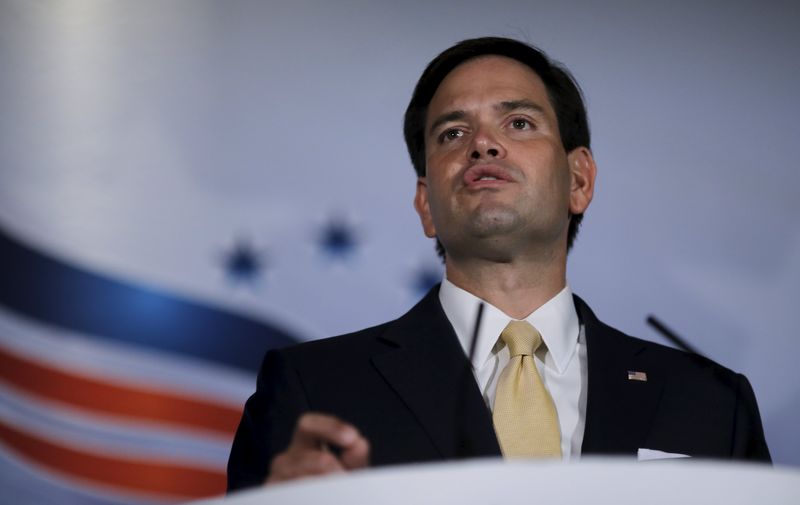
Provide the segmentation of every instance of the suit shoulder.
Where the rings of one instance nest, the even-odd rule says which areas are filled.
[[[412,343],[421,326],[440,324],[444,316],[438,303],[438,286],[435,287],[412,308],[396,319],[350,333],[306,342],[283,348],[279,352],[290,359],[300,359],[307,360],[311,358],[342,357],[357,359],[377,354],[400,345]]]
[[[711,374],[738,381],[738,374],[708,358],[647,340],[629,335],[599,320],[587,303],[575,294],[574,297],[575,305],[581,321],[585,328],[587,341],[590,351],[596,346],[601,355],[607,358],[617,353],[635,357],[637,361],[645,362],[653,365],[657,368],[670,371],[670,375],[698,373]]]
[[[683,378],[688,381],[695,381],[713,378],[715,382],[723,384],[736,389],[741,378],[740,374],[724,366],[709,358],[648,340],[632,336],[605,324],[600,323],[605,329],[606,338],[614,339],[631,349],[642,361],[652,363],[662,370],[669,371],[668,375],[674,378]]]
[[[311,355],[316,354],[337,353],[345,351],[349,352],[354,349],[363,349],[367,347],[372,347],[372,343],[383,334],[396,321],[389,321],[384,323],[366,328],[353,332],[306,342],[284,348],[280,351],[289,356]]]

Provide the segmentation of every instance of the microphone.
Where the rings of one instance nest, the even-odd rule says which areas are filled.
[[[479,304],[478,308],[474,327],[470,343],[468,359],[471,366],[473,359],[481,323],[485,304],[482,300]]]
[[[672,330],[651,314],[647,316],[646,321],[647,323],[668,340],[680,349],[700,357],[705,358],[697,349],[692,346],[684,339],[679,336]]]
[[[462,375],[463,379],[456,398],[454,423],[455,451],[456,457],[460,459],[471,456],[473,449],[467,438],[459,425],[459,420],[466,419],[466,407],[467,407],[465,395],[470,387],[474,387],[475,379],[472,368],[472,364],[474,356],[485,304],[482,300],[478,307],[474,326],[470,342],[469,349]]]

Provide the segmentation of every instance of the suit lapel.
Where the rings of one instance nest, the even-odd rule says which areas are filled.
[[[442,457],[447,458],[499,455],[500,451],[493,428],[490,415],[481,395],[459,342],[439,303],[436,287],[415,307],[391,326],[381,338],[396,346],[392,351],[372,357],[373,364],[413,413]]]
[[[645,447],[645,441],[660,399],[663,386],[663,373],[649,359],[643,342],[626,336],[600,322],[581,298],[575,297],[576,307],[584,325],[588,360],[588,384],[586,422],[582,448],[582,454],[636,454],[638,448]],[[642,372],[629,379],[629,372]],[[646,382],[643,378],[641,373],[646,374]]]
[[[497,456],[501,454],[489,413],[456,336],[439,303],[436,287],[409,312],[392,324],[380,338],[394,348],[371,358],[375,367],[413,413],[442,458]],[[663,389],[663,372],[649,358],[642,342],[624,335],[600,322],[585,303],[576,296],[575,303],[585,330],[588,361],[588,384],[586,422],[582,448],[582,454],[635,454],[638,448],[644,447]],[[629,379],[628,372],[643,372],[648,376],[646,381]]]

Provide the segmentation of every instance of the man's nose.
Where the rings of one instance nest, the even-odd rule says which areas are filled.
[[[472,160],[478,160],[482,158],[505,158],[506,152],[504,145],[498,138],[496,134],[488,129],[480,129],[475,134],[469,150],[469,155]]]

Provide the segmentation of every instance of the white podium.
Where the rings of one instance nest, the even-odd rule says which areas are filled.
[[[733,505],[800,504],[800,469],[682,459],[641,462],[618,459],[587,459],[577,463],[565,464],[560,462],[518,461],[509,462],[498,459],[471,460],[465,462],[396,466],[325,477],[306,479],[233,494],[227,497],[193,502],[194,505],[337,504],[409,505],[430,504],[484,505],[505,504],[567,505],[610,504],[618,505],[673,504],[710,504]]]

